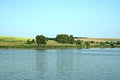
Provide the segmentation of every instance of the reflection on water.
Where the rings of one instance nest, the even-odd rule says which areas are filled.
[[[57,50],[7,50],[1,49],[0,52],[0,80],[120,80],[120,69],[119,71],[120,65],[120,49],[115,48],[113,49],[77,49]]]
[[[53,72],[55,72],[56,64],[56,55],[51,55],[50,53],[46,53],[46,51],[44,50],[40,51],[36,51],[37,56],[35,57],[37,57],[36,61],[37,65],[36,63],[37,69],[37,74],[38,72],[37,76],[37,80],[38,79],[44,80],[43,79],[45,80],[50,78],[48,77],[54,77],[56,73]],[[51,75],[53,76],[50,76]]]
[[[120,71],[118,70],[120,66],[120,61],[119,63],[120,57],[116,55],[120,55],[119,50],[114,51],[114,50],[105,49],[105,52],[104,49],[97,49],[99,50],[91,49],[85,49],[83,50],[49,50],[37,51],[37,65],[38,79],[45,80],[79,80],[107,80],[105,79],[114,80],[112,79],[116,80],[120,79],[119,74],[120,76]]]
[[[47,51],[44,51],[40,52],[42,51],[37,51],[37,70],[38,74],[37,78],[40,79],[49,80],[47,79],[54,80],[58,80],[64,78],[65,80],[69,78],[71,78],[73,77],[69,74],[73,74],[71,73],[73,70],[73,64],[74,66],[73,61],[73,57],[70,53],[69,55],[65,53],[65,52],[64,50],[61,56],[61,54],[62,50],[60,53],[59,50],[54,52],[51,52],[51,50],[45,50]]]
[[[1,48],[0,53],[0,80],[36,80],[36,62],[35,64],[36,60],[36,56],[35,52],[37,51],[33,50],[4,50],[4,49],[2,50]]]

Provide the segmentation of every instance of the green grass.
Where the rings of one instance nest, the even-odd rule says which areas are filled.
[[[9,45],[10,46],[20,44],[25,44],[28,39],[28,38],[15,37],[9,36],[0,36],[0,45],[4,45],[2,46],[7,45],[8,46]],[[30,37],[30,39],[31,39],[31,38]]]
[[[26,41],[28,38],[14,37],[10,36],[0,36],[0,41],[3,42],[19,42]]]

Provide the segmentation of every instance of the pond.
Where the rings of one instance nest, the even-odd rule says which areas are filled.
[[[16,49],[18,50],[12,49],[0,49],[0,80],[120,80],[120,49],[118,48],[109,48],[101,49],[97,48],[93,48],[91,49],[61,49],[35,50],[22,50]]]

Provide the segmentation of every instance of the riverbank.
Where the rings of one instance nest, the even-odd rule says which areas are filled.
[[[2,48],[7,49],[70,49],[75,48],[79,49],[84,48],[113,48],[109,45],[103,45],[105,46],[101,45],[96,45],[86,46],[71,44],[59,44],[55,45],[45,44],[36,45],[38,44],[20,44],[22,45],[19,44],[17,45],[0,45],[0,49],[4,49]],[[114,46],[114,48],[120,48],[120,46]]]
[[[32,44],[28,44],[27,41],[28,39],[31,40],[33,39],[29,38],[31,39],[27,38],[12,37],[6,36],[0,36],[0,50],[1,48],[10,49],[66,49],[71,48],[69,49],[74,48],[79,48],[77,49],[81,48],[79,49],[84,48],[115,48],[113,47],[118,48],[120,48],[120,45],[117,43],[114,42],[120,41],[119,37],[118,39],[116,38],[117,39],[109,38],[84,38],[86,39],[82,38],[75,38],[75,42],[73,44],[65,43],[60,43],[56,41],[53,39],[48,39],[46,43],[47,44],[35,44],[37,43]]]

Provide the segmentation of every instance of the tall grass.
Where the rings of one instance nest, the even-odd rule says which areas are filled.
[[[62,44],[56,45],[58,44],[54,45],[52,45],[48,44],[50,45],[44,44],[38,44],[40,45],[34,44],[20,44],[16,45],[0,45],[0,48],[11,49],[11,48],[14,49],[66,49],[79,48],[77,49],[86,48],[111,48],[111,46],[109,45],[103,45],[105,46],[99,45],[91,45],[88,47],[84,45],[80,45],[68,44]],[[115,45],[117,46],[113,46],[118,48],[119,47],[120,49],[120,45]]]

